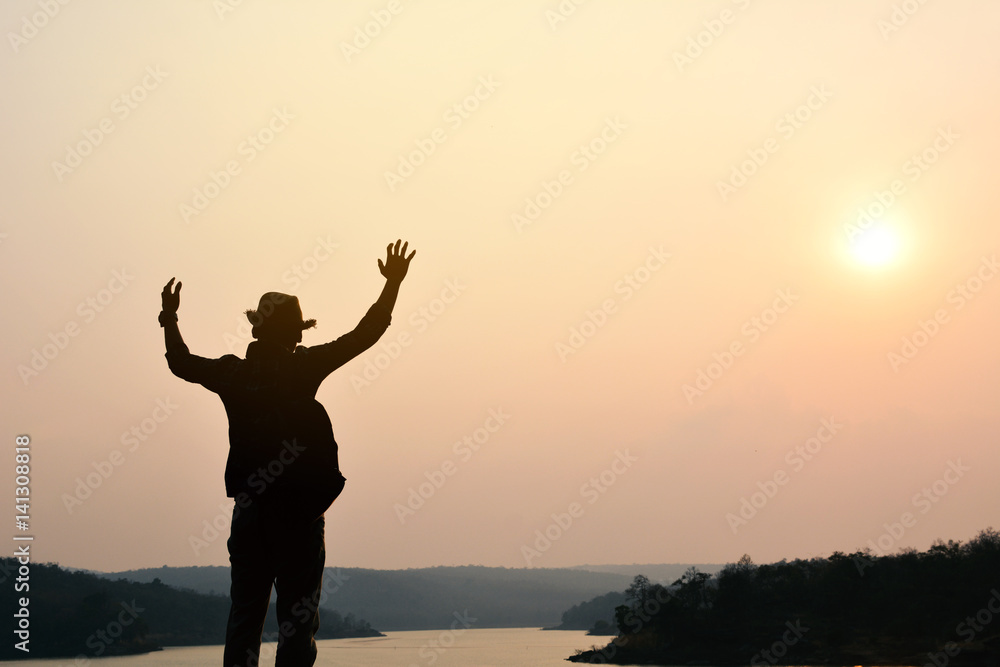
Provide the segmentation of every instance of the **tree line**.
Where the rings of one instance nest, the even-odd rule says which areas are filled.
[[[167,586],[157,579],[147,583],[139,583],[122,578],[112,580],[84,572],[71,571],[51,563],[32,563],[29,591],[4,597],[3,608],[8,620],[15,611],[16,597],[29,597],[30,653],[17,650],[10,641],[0,644],[0,660],[84,656],[88,658],[151,652],[166,646],[220,645],[224,642],[230,602],[228,596],[203,594]],[[316,639],[381,636],[367,621],[320,608],[321,624]],[[264,630],[265,640],[279,636],[273,603],[269,608]],[[17,561],[11,558],[0,559],[0,570],[8,566],[17,572]]]
[[[856,665],[860,664],[925,665],[932,667],[996,667],[1000,662],[1000,533],[988,527],[967,543],[937,541],[925,552],[909,549],[890,555],[878,555],[867,549],[850,554],[835,552],[830,557],[757,565],[747,556],[725,566],[715,577],[692,568],[669,586],[654,583],[639,575],[625,592],[627,602],[615,608],[616,639],[568,658],[574,662],[741,665]]]

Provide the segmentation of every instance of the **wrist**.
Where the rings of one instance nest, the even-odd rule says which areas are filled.
[[[158,321],[161,327],[165,327],[169,323],[178,323],[178,316],[176,311],[161,311],[158,316]]]

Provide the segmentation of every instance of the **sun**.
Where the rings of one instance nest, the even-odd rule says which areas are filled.
[[[897,261],[901,245],[898,233],[890,226],[883,222],[865,231],[853,239],[851,243],[851,253],[856,262],[868,267],[877,268],[890,266]]]

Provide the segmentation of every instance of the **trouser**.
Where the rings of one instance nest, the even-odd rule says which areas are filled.
[[[288,514],[258,500],[245,507],[235,506],[228,543],[231,566],[231,607],[227,626],[224,667],[257,667],[264,623],[273,584],[277,593],[276,612],[279,630],[275,667],[311,667],[316,659],[317,651],[314,635],[319,626],[318,606],[325,562],[324,518],[291,526],[285,518]]]

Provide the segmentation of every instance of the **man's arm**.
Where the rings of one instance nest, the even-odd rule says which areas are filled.
[[[208,359],[191,354],[180,333],[177,314],[182,283],[178,282],[175,289],[171,289],[174,279],[173,277],[162,290],[162,309],[158,319],[163,328],[167,362],[170,369],[175,375],[187,381],[200,384],[217,393],[225,383],[225,379],[240,359],[230,354],[218,359]]]
[[[401,241],[397,240],[395,244],[388,244],[386,261],[378,260],[379,270],[387,280],[378,298],[359,323],[353,330],[329,343],[307,348],[303,350],[316,364],[316,368],[324,377],[374,345],[383,334],[389,325],[401,282],[406,275],[409,263],[415,254],[414,250],[406,257],[407,242],[400,247]]]
[[[182,283],[178,282],[175,289],[171,290],[175,278],[171,278],[164,288],[161,294],[162,307],[159,319],[164,331],[165,348],[167,352],[176,351],[188,351],[180,332],[177,314]]]
[[[409,242],[403,244],[400,249],[400,240],[396,241],[395,248],[391,242],[387,247],[387,258],[384,264],[380,258],[378,262],[380,271],[386,279],[386,283],[375,305],[391,316],[398,294],[399,287],[407,272],[409,264],[415,254],[415,250],[410,253],[409,257],[404,256]]]

